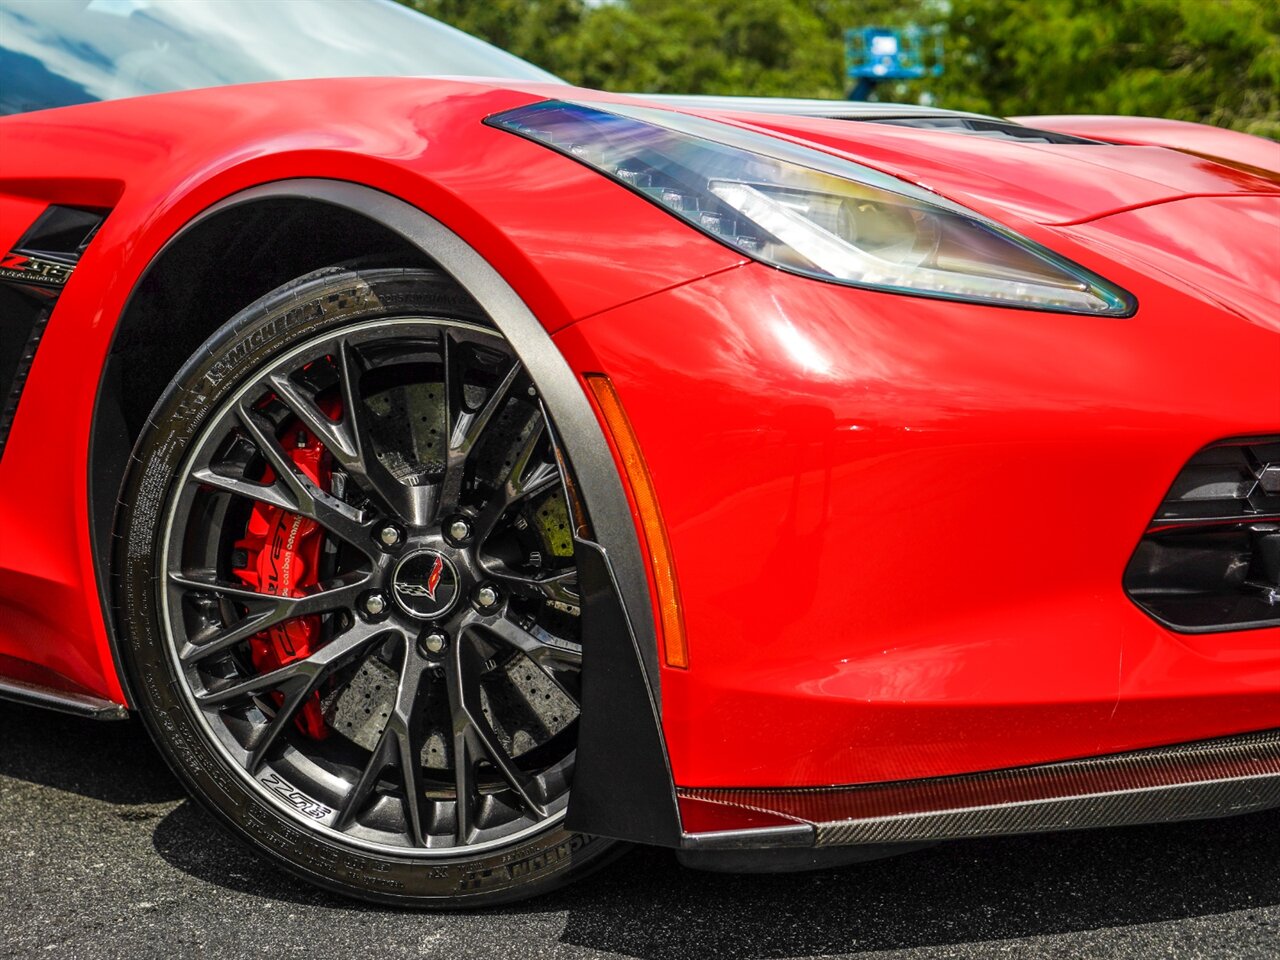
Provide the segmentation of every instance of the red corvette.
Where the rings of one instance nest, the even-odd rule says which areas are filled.
[[[950,838],[1206,817],[1280,806],[1280,145],[1215,128],[1129,118],[996,118],[891,104],[622,97],[573,88],[489,46],[389,3],[241,4],[139,0],[0,2],[0,370],[0,695],[110,720],[136,711],[191,792],[233,831],[301,877],[353,896],[424,907],[492,903],[541,892],[602,865],[628,841],[675,847],[685,862],[714,869],[793,869],[863,858]]]

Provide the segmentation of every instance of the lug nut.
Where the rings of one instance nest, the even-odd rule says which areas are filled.
[[[464,519],[459,518],[453,521],[449,527],[449,537],[455,541],[462,542],[468,540],[471,535],[471,529],[469,523]]]
[[[477,603],[481,608],[490,609],[496,606],[499,601],[499,595],[497,591],[493,586],[486,585],[479,588],[476,593],[475,598]]]
[[[402,537],[400,530],[393,525],[386,525],[379,530],[378,537],[379,541],[386,547],[394,547],[400,544]]]
[[[383,595],[379,593],[371,593],[363,600],[363,608],[366,614],[373,616],[379,616],[384,613],[387,607],[386,601]]]
[[[424,635],[420,641],[421,647],[424,653],[431,655],[438,655],[444,652],[448,644],[448,636],[442,632],[434,631]]]

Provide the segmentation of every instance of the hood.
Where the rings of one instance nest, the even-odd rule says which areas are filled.
[[[833,119],[866,120],[941,118],[969,118],[993,121],[998,119],[979,114],[933,108],[919,105],[839,100],[698,95],[632,94],[635,99],[643,99],[651,104],[695,112],[732,112]]]
[[[997,118],[911,105],[721,97],[642,97],[632,99],[785,137],[854,160],[934,191],[996,218],[1002,212],[1045,225],[1079,224],[1118,212],[1188,197],[1280,194],[1280,177],[1224,165],[1209,158],[1163,147],[1112,143],[1045,131]]]

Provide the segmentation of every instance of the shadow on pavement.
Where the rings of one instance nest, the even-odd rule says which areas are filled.
[[[76,794],[114,806],[114,816],[132,822],[155,821],[152,838],[155,849],[166,862],[194,878],[252,895],[300,904],[352,907],[351,903],[292,878],[246,846],[191,799],[165,763],[137,718],[122,722],[98,722],[0,701],[0,725],[5,745],[0,751],[0,775]]]
[[[376,911],[382,908],[339,897],[292,876],[241,841],[197,803],[188,799],[156,824],[153,839],[155,849],[170,865],[197,879],[248,895],[292,904],[360,911]]]
[[[707,955],[766,958],[952,945],[1118,927],[1257,909],[1280,903],[1280,812],[1218,821],[953,843],[891,859],[809,874],[750,876],[705,874],[679,868],[669,853],[642,850],[580,888],[570,888],[536,907],[568,909],[563,942],[649,960]]]
[[[640,849],[586,881],[531,903],[489,912],[495,923],[509,925],[523,915],[565,913],[563,943],[650,960],[704,956],[772,958],[963,944],[1145,924],[1240,911],[1246,912],[1280,904],[1280,811],[1215,821],[946,844],[897,858],[809,874],[732,876],[696,872],[679,867],[670,851]],[[138,723],[95,723],[10,705],[0,705],[0,725],[7,743],[0,755],[0,775],[74,792],[118,806],[172,803],[184,795]],[[308,906],[362,910],[360,906],[294,880],[238,842],[197,805],[187,800],[159,817],[153,831],[154,848],[170,864],[195,878],[243,893]]]
[[[0,776],[31,782],[116,805],[142,805],[176,801],[187,795],[153,746],[139,720],[117,721],[95,721],[0,701],[0,732],[4,745],[0,752]]]

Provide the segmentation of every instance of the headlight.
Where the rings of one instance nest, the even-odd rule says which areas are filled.
[[[490,117],[486,123],[533,140],[600,171],[716,239],[752,258],[804,275],[884,291],[1061,312],[1117,316],[1130,315],[1137,305],[1130,294],[1091,272],[1000,225],[941,196],[841,158],[733,126],[670,111],[610,103],[607,110],[582,104],[550,100]]]

